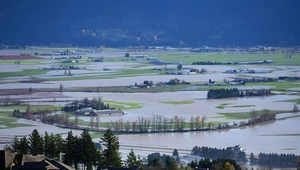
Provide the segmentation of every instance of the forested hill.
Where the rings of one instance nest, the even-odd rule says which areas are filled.
[[[69,43],[73,45],[88,46],[98,46],[102,45],[114,47],[136,45],[159,45],[184,46],[197,47],[205,45],[212,46],[241,46],[264,45],[287,46],[296,45],[300,45],[300,0],[294,0],[181,0],[64,0],[0,0],[0,43],[9,44],[36,45],[49,45],[52,43]]]

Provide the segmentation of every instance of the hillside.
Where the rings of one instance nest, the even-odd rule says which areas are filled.
[[[201,46],[205,45],[214,46],[244,46],[261,45],[292,46],[300,44],[299,22],[300,10],[300,1],[294,0],[285,1],[281,0],[248,0],[244,1],[236,0],[223,1],[221,0],[203,1],[193,0],[187,1],[156,0],[148,1],[126,0],[108,0],[100,1],[92,0],[88,1],[70,0],[46,0],[42,1],[38,0],[29,0],[25,1],[13,0],[1,0],[0,5],[0,43],[11,44],[34,45],[49,45],[59,43],[63,43],[84,46],[97,46],[102,45],[114,47],[136,45],[161,45],[182,46]]]

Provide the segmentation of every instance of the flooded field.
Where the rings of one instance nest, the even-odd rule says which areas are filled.
[[[288,102],[284,100],[296,100],[300,98],[298,94],[300,87],[293,81],[293,87],[282,87],[284,90],[278,92],[279,95],[275,95],[264,97],[253,97],[218,99],[207,100],[207,91],[179,91],[155,93],[118,93],[108,92],[104,93],[70,92],[40,92],[23,95],[4,95],[0,96],[2,100],[6,98],[22,100],[33,105],[48,105],[63,106],[68,101],[81,100],[86,97],[90,99],[101,96],[103,100],[111,103],[116,102],[124,106],[125,115],[118,115],[114,116],[104,115],[100,117],[100,122],[107,122],[119,120],[128,121],[136,121],[139,116],[150,117],[154,115],[161,115],[166,117],[183,116],[187,122],[193,116],[206,116],[208,122],[225,122],[242,121],[224,117],[220,113],[238,113],[265,109],[291,111],[296,103]],[[147,62],[124,61],[119,58],[125,55],[123,51],[107,52],[97,53],[90,52],[88,55],[98,57],[104,56],[109,60],[106,62],[81,64],[77,66],[87,68],[82,70],[72,70],[72,76],[64,75],[64,70],[50,71],[44,74],[7,77],[0,79],[0,89],[27,89],[32,88],[36,89],[47,88],[58,89],[61,83],[65,88],[82,87],[128,86],[148,80],[155,82],[165,82],[175,78],[194,83],[207,83],[209,79],[220,82],[226,79],[231,79],[235,77],[251,77],[256,76],[273,78],[280,76],[300,76],[300,66],[270,65],[266,66],[258,65],[228,65],[214,66],[184,65],[184,67],[199,68],[204,68],[208,70],[206,74],[186,75],[144,74],[138,75],[142,70],[167,67],[158,65],[151,65]],[[263,152],[289,153],[300,154],[300,117],[279,120],[272,123],[268,123],[255,126],[227,130],[206,132],[171,133],[153,134],[119,135],[122,153],[127,153],[130,147],[134,148],[139,155],[144,156],[151,152],[169,153],[171,149],[178,149],[187,154],[195,145],[222,148],[240,144],[246,150],[247,154]],[[16,122],[35,126],[8,128],[0,124],[0,135],[28,135],[36,127],[41,133],[48,132],[66,134],[70,129],[64,129],[34,121],[20,119]],[[18,65],[1,63],[0,74],[6,72],[19,72],[29,69],[38,69],[62,64],[54,60],[46,60],[41,63],[26,63]],[[224,71],[232,69],[249,69],[268,72],[257,74],[229,74]],[[33,77],[51,80],[40,83],[20,83],[17,81],[30,79]],[[267,88],[268,89],[276,87],[276,85],[256,85],[250,86],[238,86],[239,89]],[[114,77],[114,74],[121,74],[121,70],[131,70],[133,74]],[[128,102],[138,104],[138,109],[122,103]],[[0,53],[13,54],[22,52],[5,50]],[[84,79],[85,76],[100,76],[100,78]],[[88,122],[90,118],[82,115],[80,119]],[[1,107],[0,110],[4,113],[11,111]],[[150,55],[159,56],[159,52],[154,52]],[[176,68],[176,65],[168,65],[167,68]],[[109,68],[111,71],[103,71],[103,68]],[[93,141],[99,141],[99,137],[95,137]],[[113,77],[106,78],[102,75],[109,75]],[[142,146],[151,146],[147,150]],[[48,49],[40,49],[41,53]],[[289,114],[277,115],[284,117]],[[197,86],[188,89],[195,90]],[[286,93],[293,93],[296,95],[290,95]],[[292,116],[296,113],[288,113]],[[132,54],[143,54],[142,52]],[[52,78],[59,78],[57,81]],[[80,130],[74,133],[79,134]],[[30,51],[21,51],[25,53]],[[181,101],[189,101],[186,103]]]

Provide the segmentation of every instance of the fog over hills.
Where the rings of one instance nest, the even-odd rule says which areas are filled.
[[[103,45],[113,47],[136,45],[164,45],[197,47],[205,45],[212,46],[229,46],[233,47],[240,46],[268,45],[277,46],[294,46],[300,44],[300,0],[194,0],[185,1],[173,0],[90,0],[87,1],[78,0],[0,0],[0,43],[9,44],[36,45],[49,45],[52,43],[66,43],[74,45],[87,46],[98,46]]]

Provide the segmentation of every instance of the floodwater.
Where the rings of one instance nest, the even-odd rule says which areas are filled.
[[[49,102],[50,99],[63,100],[72,100],[96,97],[100,96],[105,100],[120,102],[126,102],[139,103],[143,108],[124,110],[125,115],[109,116],[101,116],[100,121],[107,122],[118,120],[122,118],[125,121],[133,121],[137,120],[139,116],[151,116],[156,114],[168,117],[182,116],[188,120],[192,116],[206,116],[208,121],[224,121],[228,122],[233,121],[221,117],[216,113],[237,112],[247,112],[254,109],[257,110],[265,109],[276,110],[292,110],[294,103],[290,102],[281,102],[279,101],[300,98],[296,95],[275,95],[268,97],[253,97],[235,98],[212,100],[206,100],[207,92],[199,91],[183,91],[179,92],[149,93],[85,93],[81,92],[75,93],[37,93],[29,95],[14,95],[8,96],[12,99],[26,99],[30,100],[32,104],[44,104],[42,100],[48,100],[48,104],[59,105],[64,103],[54,102]],[[300,117],[280,120],[275,122],[251,127],[217,131],[205,132],[170,133],[152,134],[120,135],[119,138],[122,152],[127,152],[131,146],[139,155],[144,156],[152,152],[170,153],[168,149],[191,150],[195,145],[222,148],[240,144],[246,151],[248,155],[251,151],[257,154],[261,152],[292,153],[300,155]],[[221,81],[225,78],[235,77],[238,75],[222,73],[226,70],[231,69],[254,69],[260,71],[270,71],[270,73],[260,74],[247,74],[247,76],[255,76],[274,77],[290,75],[288,76],[300,76],[299,66],[254,66],[245,65],[243,66],[186,66],[200,69],[205,67],[209,73],[196,75],[144,75],[132,77],[122,77],[111,79],[77,80],[67,81],[49,81],[41,83],[15,83],[13,82],[30,77],[14,77],[0,80],[2,82],[8,82],[5,84],[0,84],[0,89],[37,88],[59,88],[60,83],[67,87],[88,87],[111,86],[125,86],[143,82],[145,80],[151,80],[154,82],[165,82],[171,79],[176,78],[190,82],[208,82],[209,78],[215,81]],[[34,121],[19,119],[18,122],[32,124],[36,126],[0,129],[0,135],[28,135],[35,128],[39,130],[42,134],[46,131],[48,132],[65,134],[68,130]],[[120,69],[128,69],[137,63],[115,62],[105,62],[101,63],[85,64],[86,70],[72,70],[74,77],[83,75],[106,74],[110,73],[102,72],[103,68],[109,68],[113,71]],[[7,64],[1,64],[1,72],[20,71],[26,69],[38,69],[44,67],[51,67],[53,63],[45,63],[41,64],[23,64],[19,65]],[[40,75],[34,76],[41,78],[58,77],[63,77],[64,71],[51,71],[44,75]],[[162,103],[168,101],[181,101],[184,100],[194,101],[190,104],[179,104],[177,105]],[[99,53],[92,54],[95,56],[124,56],[124,52],[114,53],[115,54]],[[158,68],[162,66],[145,66],[147,67],[134,68],[138,73],[139,69],[147,69]],[[223,103],[231,105],[222,109],[215,108]],[[21,53],[19,51],[5,51],[9,54]],[[84,120],[89,121],[90,117],[79,117]],[[151,149],[140,148],[144,146],[149,146],[154,147]],[[260,86],[257,88],[272,88],[269,86]],[[299,91],[299,88],[294,88],[290,90]],[[75,133],[80,135],[80,131],[73,131]],[[1,100],[7,96],[0,96]],[[129,145],[127,149],[122,145]],[[171,65],[167,67],[177,67]],[[94,139],[96,142],[100,139]]]
[[[290,153],[300,155],[300,123],[300,117],[297,118],[293,118],[282,120],[267,124],[235,129],[206,132],[197,132],[175,133],[148,134],[128,135],[120,135],[119,138],[121,144],[136,146],[151,146],[159,148],[165,148],[166,152],[169,148],[174,149],[191,149],[195,146],[204,146],[220,148],[224,148],[236,145],[241,145],[243,149],[245,149],[247,154],[253,153],[258,155],[260,152],[271,153]],[[165,152],[161,149],[157,149],[157,151],[161,150]]]

